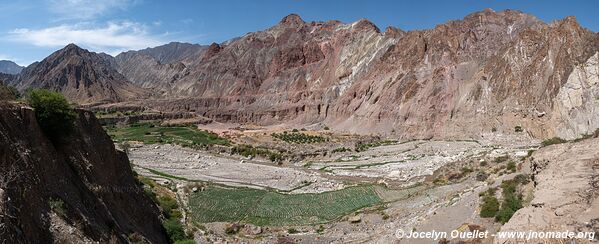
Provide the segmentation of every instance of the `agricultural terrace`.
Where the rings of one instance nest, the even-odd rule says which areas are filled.
[[[321,193],[299,194],[284,194],[270,191],[246,188],[228,188],[213,186],[203,191],[192,194],[189,200],[189,205],[193,220],[200,223],[217,222],[244,222],[262,226],[310,225],[329,222],[356,211],[360,209],[382,203],[382,199],[377,194],[373,186],[359,186],[347,188],[341,190]]]
[[[124,127],[106,127],[107,132],[116,142],[133,141],[139,141],[145,144],[154,144],[158,143],[163,144],[176,144],[187,147],[191,147],[197,145],[211,145],[215,144],[220,145],[228,145],[229,141],[213,133],[200,130],[192,126],[162,126],[158,124],[150,123],[139,123]]]

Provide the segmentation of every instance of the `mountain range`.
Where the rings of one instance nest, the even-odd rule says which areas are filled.
[[[162,111],[191,111],[218,121],[263,124],[319,124],[328,126],[335,130],[362,133],[392,134],[412,138],[451,137],[479,137],[494,131],[509,133],[525,133],[538,138],[554,136],[575,138],[599,128],[599,34],[583,28],[573,16],[547,24],[532,16],[515,10],[495,11],[488,9],[437,26],[433,29],[406,31],[392,27],[381,30],[365,18],[350,24],[337,21],[307,22],[295,14],[288,15],[273,27],[244,35],[223,43],[214,43],[208,46],[182,43],[171,43],[157,47],[125,52],[114,57],[87,51],[72,44],[27,68],[6,82],[23,90],[30,87],[41,87],[60,91],[72,101],[80,103],[102,103],[125,102],[129,105],[149,107]]]

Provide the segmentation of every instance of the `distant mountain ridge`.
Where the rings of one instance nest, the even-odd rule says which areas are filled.
[[[0,73],[11,74],[15,75],[20,73],[24,67],[20,66],[17,64],[11,61],[7,60],[0,60]]]
[[[121,53],[114,58],[115,68],[132,82],[145,88],[153,88],[159,91],[165,91],[170,89],[170,82],[178,79],[181,75],[185,75],[186,66],[194,62],[207,50],[207,46],[186,43],[173,42],[161,46],[135,51],[129,51]]]

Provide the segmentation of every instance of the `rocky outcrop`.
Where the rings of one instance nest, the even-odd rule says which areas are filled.
[[[533,182],[535,186],[531,205],[518,210],[512,218],[502,227],[501,231],[511,231],[562,232],[567,231],[576,232],[595,232],[595,242],[599,237],[599,151],[596,147],[599,143],[599,137],[578,142],[555,145],[543,148],[533,154],[531,166]],[[570,242],[569,238],[557,239],[542,239],[532,239],[527,243],[547,243]],[[506,239],[497,238],[494,243],[521,243],[526,240]],[[586,238],[577,238],[576,243],[585,243],[590,242],[588,234]]]
[[[122,152],[116,151],[112,142],[91,112],[79,111],[74,132],[63,140],[54,144],[44,135],[37,123],[33,111],[29,108],[16,105],[0,104],[0,238],[3,243],[77,243],[88,242],[111,243],[126,243],[130,235],[140,237],[152,243],[167,243],[166,238],[158,217],[160,211],[144,193],[142,187],[136,182],[126,155]]]
[[[78,103],[105,102],[115,102],[143,98],[149,95],[147,91],[127,81],[125,77],[116,71],[111,64],[108,55],[94,53],[80,48],[73,44],[69,44],[64,48],[54,53],[40,62],[35,63],[25,68],[17,78],[16,86],[21,90],[29,88],[44,88],[60,92],[66,96],[70,101]]]

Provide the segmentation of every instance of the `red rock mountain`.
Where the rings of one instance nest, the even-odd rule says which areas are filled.
[[[371,22],[363,20],[348,24],[335,21],[306,23],[295,14],[287,16],[278,24],[266,30],[247,34],[224,44],[214,44],[176,75],[171,75],[165,97],[181,99],[153,102],[153,106],[165,110],[192,110],[221,121],[246,122],[269,124],[281,122],[303,124],[321,123],[338,130],[357,132],[395,133],[407,137],[448,137],[479,136],[480,132],[495,130],[513,133],[516,126],[523,127],[526,132],[536,137],[555,135],[575,137],[592,131],[599,126],[595,105],[583,102],[569,103],[561,99],[570,95],[577,97],[576,101],[594,102],[599,92],[591,71],[598,65],[591,60],[599,50],[599,35],[580,26],[573,17],[547,24],[530,15],[510,10],[498,12],[485,10],[428,30],[404,31],[391,27],[382,32]],[[571,86],[579,86],[584,90],[571,90]]]
[[[111,66],[110,61],[111,57],[105,54],[97,54],[80,48],[73,44],[69,44],[64,48],[52,54],[40,62],[35,63],[24,69],[18,77],[18,81],[13,83],[22,90],[32,87],[49,89],[61,92],[71,101],[79,103],[103,102],[115,102],[147,96],[149,93],[143,89],[130,83],[124,76],[119,73]]]
[[[207,47],[173,43],[153,49],[123,53],[114,58],[63,59],[60,53],[68,52],[69,47],[52,55],[46,61],[28,68],[22,73],[31,74],[21,82],[21,88],[31,85],[54,88],[80,101],[105,99],[117,101],[126,100],[138,92],[128,81],[160,93],[162,98],[136,102],[141,106],[149,106],[164,111],[192,111],[219,121],[265,124],[286,123],[296,125],[321,124],[336,130],[351,132],[393,134],[409,138],[450,137],[478,137],[483,132],[513,133],[517,125],[533,137],[561,136],[568,139],[599,129],[599,86],[596,75],[599,35],[580,26],[573,16],[551,23],[545,23],[530,15],[512,10],[497,12],[488,9],[426,30],[403,31],[389,26],[384,32],[372,23],[363,19],[350,24],[337,21],[305,22],[295,13],[285,17],[273,27]],[[67,69],[63,67],[86,67]],[[71,63],[87,65],[67,65]]]

